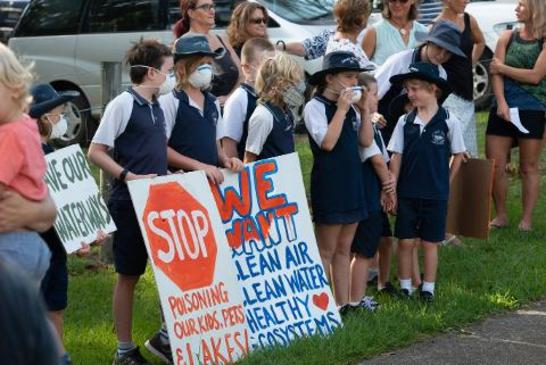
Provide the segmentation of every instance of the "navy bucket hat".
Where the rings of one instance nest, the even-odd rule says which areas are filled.
[[[442,91],[442,98],[448,97],[446,96],[451,92],[451,88],[446,80],[440,76],[440,71],[438,66],[430,63],[420,62],[415,63],[411,64],[407,73],[400,74],[392,76],[389,80],[392,84],[400,84],[407,80],[414,79],[422,80],[437,85]]]
[[[174,46],[174,62],[176,62],[181,58],[189,56],[196,55],[209,56],[214,58],[218,58],[222,57],[225,53],[225,49],[221,47],[213,51],[211,49],[207,37],[201,34],[191,33],[186,33],[175,41]]]
[[[322,70],[315,73],[309,77],[308,82],[312,85],[317,85],[323,80],[326,75],[346,71],[351,71],[360,72],[372,70],[374,68],[365,68],[361,67],[358,58],[351,52],[337,51],[326,54],[324,57],[322,65]]]
[[[416,40],[423,43],[430,42],[454,54],[465,58],[467,57],[460,48],[461,38],[461,31],[454,23],[447,21],[438,21],[428,33],[418,32],[415,35]]]
[[[38,84],[33,86],[30,91],[33,99],[30,106],[29,115],[33,118],[39,118],[56,107],[74,99],[80,95],[80,93],[76,91],[57,92],[50,84]]]

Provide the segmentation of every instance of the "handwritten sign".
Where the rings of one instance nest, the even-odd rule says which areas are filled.
[[[90,243],[95,240],[99,231],[110,233],[116,230],[115,225],[106,205],[99,192],[98,187],[89,167],[87,160],[79,145],[73,145],[49,154],[46,157],[48,167],[45,177],[45,181],[48,186],[51,195],[58,209],[58,215],[54,227],[67,252],[71,253],[81,248],[81,242]]]
[[[230,252],[222,226],[221,220],[204,173],[196,172],[183,175],[177,174],[159,178],[133,181],[129,183],[129,189],[153,269],[169,334],[174,364],[180,365],[207,364],[230,364],[249,352],[249,337],[240,287],[237,281],[234,264],[230,259]]]
[[[326,335],[332,332],[341,322],[320,258],[310,217],[297,153],[249,164],[239,175],[225,171],[225,182],[220,186],[213,186],[212,190],[218,207],[237,272],[237,277],[242,287],[245,311],[250,333],[250,343],[253,348],[263,348],[273,345],[285,345],[299,337],[318,334]]]

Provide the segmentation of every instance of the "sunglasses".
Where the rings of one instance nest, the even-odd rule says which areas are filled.
[[[401,4],[405,4],[408,3],[409,0],[388,0],[390,4],[391,3],[395,3],[397,2]]]
[[[267,19],[265,18],[254,18],[256,19],[252,19],[251,18],[250,23],[257,24],[265,24],[263,25],[267,24]]]
[[[204,10],[208,12],[215,10],[215,4],[202,4],[204,5],[197,6],[193,9],[198,10]]]

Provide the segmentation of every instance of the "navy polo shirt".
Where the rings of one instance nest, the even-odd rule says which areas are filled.
[[[157,100],[150,102],[141,96],[130,87],[126,92],[121,93],[108,104],[98,129],[93,139],[93,143],[103,144],[113,148],[113,158],[119,165],[135,174],[143,175],[150,174],[165,175],[167,171],[167,141],[165,129],[165,120],[163,112]],[[130,195],[126,183],[116,179],[113,183],[110,200],[130,200]]]
[[[449,161],[452,153],[457,154],[465,151],[464,144],[458,120],[449,116],[445,108],[440,107],[437,113],[426,125],[416,122],[417,111],[414,110],[405,116],[401,117],[389,146],[390,151],[402,154],[401,165],[398,180],[398,196],[405,198],[414,198],[438,200],[447,200],[449,193]],[[398,136],[403,132],[403,151],[400,151]]]

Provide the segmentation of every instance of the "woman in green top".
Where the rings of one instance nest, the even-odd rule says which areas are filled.
[[[522,177],[523,214],[519,224],[519,230],[528,231],[532,230],[532,212],[539,195],[540,183],[539,162],[546,121],[546,45],[544,41],[546,36],[546,9],[543,4],[543,0],[519,0],[516,9],[516,19],[524,25],[520,28],[503,32],[498,41],[494,59],[491,64],[490,69],[492,76],[493,89],[498,105],[491,110],[486,133],[486,156],[495,160],[495,176],[493,194],[496,207],[496,217],[490,224],[495,227],[503,227],[508,225],[508,218],[505,203],[508,181],[505,171],[506,161],[511,148],[516,141],[519,146],[520,158],[520,170]],[[518,129],[513,124],[518,116],[527,132]]]

